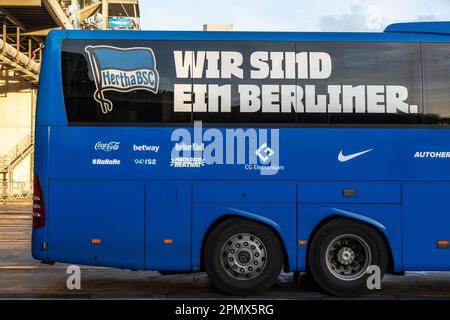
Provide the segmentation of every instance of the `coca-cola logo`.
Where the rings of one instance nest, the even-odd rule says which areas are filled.
[[[113,141],[105,143],[98,141],[95,145],[95,150],[101,150],[107,152],[113,151],[117,151],[119,149],[120,143],[121,142]]]

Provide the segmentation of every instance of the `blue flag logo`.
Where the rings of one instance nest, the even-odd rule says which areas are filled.
[[[129,92],[135,90],[146,90],[157,94],[159,85],[159,75],[156,66],[156,61],[152,49],[143,47],[122,48],[100,45],[98,46],[88,46],[84,49],[88,54],[96,88],[94,98],[99,104],[103,113],[106,114],[113,110],[113,103],[104,96],[105,91]]]

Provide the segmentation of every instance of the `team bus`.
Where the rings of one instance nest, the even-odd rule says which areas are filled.
[[[450,271],[450,22],[393,24],[380,33],[300,33],[294,32],[52,31],[47,38],[41,71],[37,103],[32,250],[33,258],[48,263],[56,262],[179,273],[206,271],[214,285],[226,294],[245,295],[258,293],[274,285],[281,272],[307,272],[326,291],[335,295],[356,295],[364,292],[373,272],[401,274],[405,271]]]

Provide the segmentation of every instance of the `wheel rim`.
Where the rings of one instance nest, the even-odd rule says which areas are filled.
[[[224,244],[221,251],[221,262],[222,266],[228,275],[237,280],[247,280],[255,278],[264,270],[267,260],[267,251],[262,241],[257,237],[251,234],[245,233],[240,233],[230,237]]]
[[[337,278],[346,281],[354,281],[364,276],[368,267],[369,267],[372,261],[372,254],[367,242],[360,237],[352,234],[345,234],[337,237],[332,240],[327,247],[325,260],[328,270]]]

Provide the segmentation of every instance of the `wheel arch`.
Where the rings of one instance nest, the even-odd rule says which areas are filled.
[[[270,219],[263,217],[257,216],[257,215],[250,217],[233,213],[229,214],[225,214],[221,216],[215,220],[211,223],[206,231],[203,236],[200,249],[200,271],[205,271],[203,256],[204,249],[206,241],[213,230],[222,223],[231,219],[239,219],[246,220],[259,223],[269,228],[274,232],[281,244],[283,249],[283,254],[284,258],[283,265],[283,269],[285,272],[289,272],[289,258],[285,244],[281,235],[281,227],[277,223]]]
[[[380,228],[380,226],[384,226],[380,223],[371,223],[371,220],[376,221],[372,219],[361,219],[357,217],[350,217],[345,215],[333,214],[321,220],[314,228],[310,234],[308,238],[306,252],[305,268],[309,273],[309,252],[311,244],[311,241],[321,228],[330,222],[338,219],[359,222],[369,226],[383,238],[387,250],[388,258],[388,264],[387,268],[386,273],[394,273],[394,261],[391,246],[389,242],[384,229]]]

